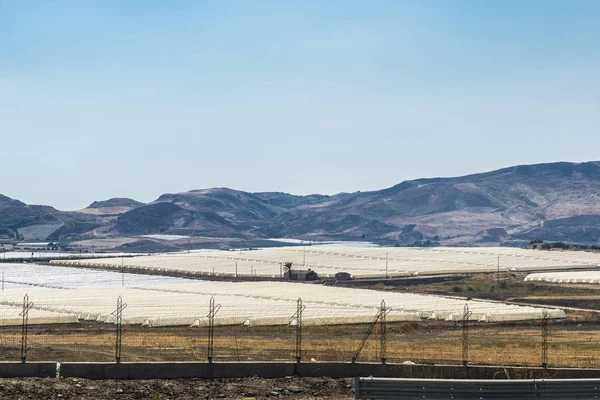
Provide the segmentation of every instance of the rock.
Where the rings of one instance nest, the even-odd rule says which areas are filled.
[[[290,392],[295,393],[301,393],[303,391],[300,387],[296,386],[290,386],[286,389]]]
[[[117,394],[122,394],[124,392],[122,388],[118,388],[116,391]]]
[[[275,391],[271,391],[269,394],[270,396],[277,397],[280,395],[279,392]]]

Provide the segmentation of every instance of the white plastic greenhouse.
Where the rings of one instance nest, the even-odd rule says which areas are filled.
[[[298,268],[311,268],[324,278],[333,278],[337,272],[345,271],[359,278],[390,276],[395,277],[421,274],[457,273],[496,271],[499,261],[501,271],[527,271],[575,268],[589,269],[600,265],[600,254],[580,251],[545,251],[510,248],[455,248],[445,247],[423,248],[384,248],[380,247],[368,248],[311,246],[306,248],[300,247],[286,247],[244,251],[220,251],[183,254],[164,254],[160,255],[88,260],[52,260],[54,264],[71,266],[113,268],[118,269],[124,266],[130,269],[149,270],[167,275],[171,273],[212,275],[226,277],[280,277],[283,271],[282,263],[290,261]]]
[[[76,315],[67,313],[50,311],[38,308],[34,308],[29,311],[28,319],[30,324],[71,323],[78,323],[79,321]],[[12,326],[21,325],[23,320],[20,314],[22,311],[22,303],[17,303],[2,301],[0,304],[0,326]]]
[[[553,283],[571,283],[594,284],[600,284],[600,271],[595,270],[593,271],[572,271],[562,272],[540,273],[530,274],[525,277],[524,281],[537,281]]]
[[[288,283],[270,282],[219,283],[213,282],[142,288],[89,288],[75,289],[19,288],[0,292],[0,301],[3,318],[0,323],[10,324],[20,313],[23,296],[27,294],[34,305],[30,315],[30,323],[64,323],[86,320],[113,323],[117,297],[121,296],[127,307],[123,313],[123,323],[149,326],[204,326],[208,322],[209,302],[212,296],[221,307],[215,318],[216,325],[285,325],[294,323],[293,316],[296,311],[298,297],[302,299],[304,306],[303,323],[307,325],[324,325],[372,322],[382,300],[393,310],[388,315],[388,321],[414,321],[429,319],[454,321],[461,318],[466,300],[437,296],[383,292],[368,290]],[[519,306],[493,302],[468,300],[472,320],[488,322],[540,319],[543,313],[541,308]],[[548,310],[551,318],[564,318],[564,312],[558,309]]]

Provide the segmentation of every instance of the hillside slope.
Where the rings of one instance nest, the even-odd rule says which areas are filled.
[[[113,199],[97,202],[78,212],[62,212],[46,206],[31,206],[0,195],[0,234],[36,238],[57,238],[110,237],[162,234],[239,238],[290,237],[317,240],[369,240],[392,244],[409,244],[426,240],[438,241],[447,244],[492,244],[539,239],[594,243],[600,240],[600,162],[572,163],[555,163],[517,166],[489,172],[453,178],[436,178],[407,181],[379,191],[299,196],[276,192],[251,193],[225,188],[195,190],[183,193],[165,194],[147,205],[130,199]]]
[[[521,238],[536,237],[545,238],[549,232],[537,230],[543,222],[578,216],[580,221],[596,226],[594,215],[600,215],[600,162],[581,163],[555,163],[513,167],[486,173],[454,178],[422,179],[404,182],[393,187],[379,191],[338,195],[307,206],[298,206],[291,212],[283,214],[269,224],[268,233],[275,236],[308,236],[344,239],[357,238],[374,238],[403,243],[420,238],[437,238],[450,243],[473,243],[484,240],[500,241],[499,236]],[[562,224],[552,225],[558,235],[566,240],[585,237],[590,241],[599,240],[591,235],[581,235],[577,229],[590,229],[585,225],[570,225],[567,234]]]

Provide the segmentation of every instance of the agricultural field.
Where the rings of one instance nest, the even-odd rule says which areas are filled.
[[[542,319],[542,309],[475,300],[466,300],[437,296],[344,288],[307,284],[276,282],[243,282],[237,283],[201,282],[188,284],[180,283],[171,285],[136,287],[87,287],[72,289],[60,289],[44,287],[13,288],[0,293],[0,304],[5,308],[0,315],[0,324],[7,325],[19,323],[18,316],[26,294],[33,305],[29,321],[34,324],[70,323],[80,321],[115,323],[114,312],[119,295],[128,306],[123,315],[123,323],[150,327],[167,326],[195,326],[202,327],[208,324],[209,303],[212,297],[220,307],[215,319],[215,325],[274,326],[294,324],[299,298],[304,306],[303,325],[328,325],[366,323],[371,322],[384,300],[386,308],[391,308],[386,318],[391,322],[431,320],[455,321],[463,318],[464,306],[468,305],[471,321],[496,322]],[[547,311],[551,318],[564,318],[564,313],[556,308]]]
[[[297,299],[303,299],[303,358],[321,361],[350,361],[384,300],[387,310],[387,362],[461,363],[462,320],[465,303],[469,308],[469,361],[475,364],[540,365],[541,315],[549,313],[549,364],[565,366],[600,366],[600,353],[596,348],[600,333],[597,328],[597,314],[587,312],[561,311],[560,304],[520,305],[503,301],[529,293],[551,301],[553,294],[564,295],[590,293],[594,290],[566,288],[541,282],[523,282],[524,273],[504,272],[499,285],[495,272],[460,276],[455,280],[404,286],[398,281],[389,285],[364,281],[364,288],[356,288],[286,282],[210,282],[178,278],[33,264],[7,265],[4,274],[13,278],[0,294],[0,339],[3,344],[0,359],[18,361],[21,339],[21,311],[25,294],[33,305],[29,313],[29,360],[114,361],[115,311],[119,295],[126,307],[123,311],[123,361],[163,361],[206,360],[209,304],[212,297],[218,309],[215,317],[214,360],[231,361],[295,360],[295,346]],[[357,360],[378,362],[381,352],[378,327],[368,340]],[[490,300],[476,299],[487,295]]]
[[[61,259],[84,258],[117,257],[124,257],[136,255],[135,253],[125,253],[121,252],[113,253],[95,253],[91,252],[83,253],[71,251],[72,252],[64,252],[41,250],[36,249],[29,251],[8,251],[0,252],[0,261],[8,260],[9,263],[12,260],[22,260],[26,261],[30,259]]]
[[[88,288],[100,287],[104,288],[131,287],[149,287],[161,285],[196,282],[201,283],[202,281],[165,276],[133,274],[125,274],[115,271],[106,271],[67,267],[42,265],[30,263],[0,263],[0,277],[2,281],[2,290],[25,289],[33,292],[35,288],[66,289]]]
[[[166,275],[170,273],[183,274],[211,275],[228,278],[247,278],[252,277],[279,278],[283,276],[285,262],[292,262],[295,268],[315,270],[321,278],[334,278],[337,272],[347,272],[357,278],[403,277],[421,275],[490,272],[495,270],[518,272],[528,271],[594,268],[600,264],[600,254],[580,251],[550,251],[528,250],[513,248],[460,248],[444,247],[422,248],[382,248],[338,247],[316,246],[300,247],[296,246],[245,251],[221,251],[154,255],[125,258],[82,260],[52,260],[54,264],[108,268],[126,267],[130,270],[149,271]]]

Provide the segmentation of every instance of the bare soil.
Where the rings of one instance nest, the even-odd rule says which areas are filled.
[[[244,378],[240,379],[211,379],[153,380],[127,381],[104,380],[100,381],[70,378],[62,379],[0,379],[0,399],[7,400],[45,399],[112,400],[149,399],[155,400],[218,399],[233,399],[240,400],[281,398],[302,400],[315,399],[328,399],[337,400],[353,398],[353,379],[309,378],[288,377],[277,379]]]

